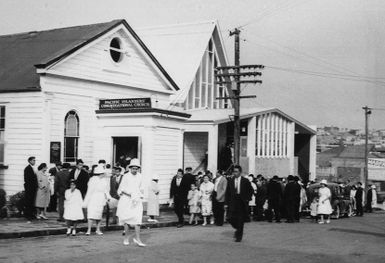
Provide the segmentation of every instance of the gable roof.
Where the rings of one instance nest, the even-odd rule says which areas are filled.
[[[110,22],[64,28],[42,31],[38,31],[16,34],[0,36],[0,61],[4,62],[0,68],[0,92],[35,91],[39,91],[39,76],[36,72],[36,68],[44,68],[68,56],[114,28],[122,24],[124,25],[147,54],[167,80],[175,90],[179,89],[174,81],[125,20],[114,20]]]
[[[210,39],[214,33],[218,33],[216,44],[220,45],[219,50],[221,57],[227,62],[226,54],[221,42],[222,41],[217,22],[213,20],[204,22],[166,25],[156,27],[138,28],[136,30],[145,43],[152,51],[166,69],[172,76],[181,90],[177,96],[178,102],[183,102],[194,79]]]
[[[204,109],[185,111],[190,114],[191,116],[188,122],[192,122],[217,123],[215,124],[225,123],[230,121],[230,116],[234,116],[234,109],[230,108],[225,109]],[[316,131],[299,121],[286,114],[280,110],[276,108],[252,108],[240,107],[240,115],[241,119],[244,119],[268,113],[274,113],[278,114],[282,116],[290,121],[294,122],[296,125],[307,133],[316,135]]]

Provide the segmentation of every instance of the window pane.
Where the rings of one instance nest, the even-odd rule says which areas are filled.
[[[65,136],[79,136],[79,129],[78,131],[79,126],[79,122],[77,116],[75,112],[71,112],[66,116],[65,123]]]
[[[195,108],[198,108],[199,107],[200,95],[200,91],[199,93],[200,89],[199,90],[200,86],[200,73],[199,75],[200,70],[198,70],[198,72],[196,76],[195,87],[195,95],[194,102]]]
[[[0,163],[4,163],[4,145],[5,147],[4,143],[0,143]]]
[[[4,130],[5,126],[5,119],[1,118],[3,119],[0,119],[0,129]]]
[[[202,87],[201,102],[201,107],[206,107],[206,99],[207,85],[206,83],[202,83]]]
[[[212,78],[213,72],[213,67],[214,69],[213,60],[213,54],[211,53],[209,54],[208,69],[208,82],[209,84],[213,84],[213,76]]]
[[[5,118],[5,106],[1,106],[0,109],[0,116],[1,118]]]
[[[211,105],[213,99],[212,96],[212,85],[210,84],[208,84],[208,101],[207,105],[210,109],[211,107],[212,103]]]
[[[202,81],[205,82],[207,81],[207,52],[205,52],[204,55],[202,62]]]
[[[67,162],[75,162],[77,158],[77,152],[78,142],[78,138],[74,137],[65,137],[64,140],[64,161]]]

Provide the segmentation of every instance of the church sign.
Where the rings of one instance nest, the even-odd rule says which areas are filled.
[[[99,110],[121,110],[126,109],[124,110],[131,109],[147,109],[151,108],[151,98],[129,98],[125,99],[118,99],[100,100],[99,105]]]

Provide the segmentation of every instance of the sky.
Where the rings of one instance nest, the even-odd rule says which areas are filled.
[[[28,31],[41,30],[101,22],[124,18],[134,28],[218,19],[231,65],[233,61],[233,38],[229,37],[228,30],[241,26],[241,64],[265,64],[261,85],[243,87],[242,95],[257,94],[257,99],[246,99],[241,102],[244,106],[271,107],[278,108],[304,123],[320,127],[333,125],[345,128],[364,128],[364,119],[363,106],[377,108],[370,117],[370,128],[385,128],[385,0],[249,0],[151,0],[111,0],[107,1],[91,0],[76,1],[72,0],[0,0],[0,34],[8,34]]]

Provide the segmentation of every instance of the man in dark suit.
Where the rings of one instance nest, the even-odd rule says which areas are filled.
[[[236,229],[234,236],[235,238],[235,242],[241,242],[243,237],[243,233],[244,223],[247,219],[249,215],[248,212],[248,206],[251,199],[253,193],[253,189],[249,180],[241,176],[242,170],[241,166],[235,165],[233,169],[233,177],[228,181],[226,195],[226,203],[228,207],[228,213],[229,221],[232,227]]]
[[[29,163],[25,169],[24,170],[24,190],[25,188],[24,204],[25,208],[24,209],[24,216],[29,220],[35,219],[35,201],[38,185],[37,177],[34,170],[33,166],[35,165],[36,161],[35,157],[29,157],[28,159],[28,163]]]
[[[357,190],[355,195],[356,203],[356,211],[357,216],[363,216],[364,212],[363,211],[363,198],[364,192],[362,187],[362,183],[360,182],[358,182],[357,185]]]
[[[69,172],[70,164],[68,163],[64,163],[62,167],[62,170],[57,173],[55,177],[55,181],[54,185],[56,196],[57,194],[58,206],[59,217],[56,221],[63,222],[64,220],[63,216],[64,212],[64,206],[65,192],[67,188],[68,190],[70,180],[69,176]]]
[[[83,198],[85,197],[87,190],[88,185],[89,177],[88,173],[83,169],[83,165],[84,165],[83,161],[80,159],[79,158],[76,162],[76,168],[71,170],[70,175],[70,180],[75,180],[76,185],[78,189],[79,189],[81,193]]]
[[[187,201],[187,198],[188,192],[191,186],[189,183],[190,181],[183,176],[183,170],[178,168],[177,175],[172,179],[171,183],[170,192],[170,205],[171,207],[173,203],[174,205],[174,210],[178,218],[178,223],[177,227],[179,228],[183,226],[184,224],[184,207]]]
[[[279,223],[281,222],[281,212],[280,212],[282,201],[282,188],[281,184],[277,175],[275,175],[269,182],[267,186],[268,205],[267,218],[269,222],[272,222],[273,215],[273,211],[274,209],[275,219],[278,224]]]
[[[285,188],[284,193],[284,199],[287,216],[287,223],[294,223],[296,215],[296,209],[300,210],[299,209],[300,195],[301,190],[300,186],[295,180],[294,176],[290,175],[289,174],[288,178],[288,182]]]
[[[212,198],[213,208],[213,212],[215,223],[218,226],[222,226],[224,222],[224,207],[226,194],[227,186],[228,183],[226,178],[223,175],[223,171],[219,170],[214,181],[214,189]]]
[[[56,194],[52,194],[50,198],[50,202],[48,207],[47,210],[49,212],[56,212],[57,210],[57,198]],[[57,172],[59,172],[62,168],[62,164],[61,162],[57,162],[55,165],[55,167],[53,167],[49,170],[49,174],[54,177],[56,176]]]

